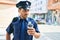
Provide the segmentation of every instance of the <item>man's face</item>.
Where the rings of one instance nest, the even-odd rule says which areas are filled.
[[[29,10],[25,10],[22,8],[18,10],[19,13],[21,17],[25,19],[28,15],[29,14]]]

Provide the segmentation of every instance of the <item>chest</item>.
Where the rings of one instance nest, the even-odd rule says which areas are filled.
[[[28,23],[24,21],[23,22],[17,21],[19,22],[13,23],[14,34],[15,33],[23,32],[27,31],[27,27]]]

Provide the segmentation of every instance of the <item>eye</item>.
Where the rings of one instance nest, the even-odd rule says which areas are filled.
[[[27,11],[29,11],[28,9]]]
[[[25,10],[26,12],[30,10]]]

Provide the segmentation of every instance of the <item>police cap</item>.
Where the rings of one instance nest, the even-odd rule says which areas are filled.
[[[31,2],[27,1],[21,1],[17,3],[16,6],[18,8],[22,8],[26,10],[29,10],[31,5]]]

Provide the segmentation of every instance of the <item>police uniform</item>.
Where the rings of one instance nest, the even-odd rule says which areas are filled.
[[[12,21],[9,26],[8,26],[6,30],[9,34],[13,33],[13,40],[32,40],[33,36],[32,35],[28,35],[27,31],[28,29],[27,30],[28,25],[27,27],[29,21],[30,22],[32,23],[34,28],[35,28],[36,32],[39,32],[39,30],[38,30],[36,22],[31,18],[21,19],[20,16],[18,17],[14,17]],[[20,8],[24,8],[25,9],[30,8],[31,3],[28,1],[21,1],[15,5],[17,6],[15,7]],[[22,6],[25,5],[24,7]],[[21,5],[20,6],[20,4],[21,4]]]

